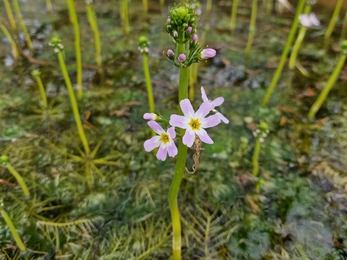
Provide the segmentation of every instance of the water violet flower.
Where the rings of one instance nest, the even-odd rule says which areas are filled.
[[[180,106],[184,116],[178,115],[171,115],[169,123],[170,125],[184,129],[187,129],[182,139],[183,144],[189,147],[193,145],[195,138],[195,134],[199,137],[201,141],[208,144],[212,144],[214,142],[207,133],[205,128],[213,127],[219,124],[221,120],[218,114],[206,117],[214,106],[209,102],[203,102],[199,108],[195,113],[191,103],[188,99],[184,99],[180,101]]]
[[[203,59],[213,58],[216,54],[216,50],[215,50],[211,48],[206,48],[208,49],[203,49],[200,54],[200,57]]]
[[[175,133],[174,127],[170,127],[166,132],[157,122],[153,121],[149,121],[148,124],[158,135],[154,136],[150,139],[144,142],[144,149],[148,152],[149,152],[158,147],[159,147],[158,151],[156,155],[157,159],[162,161],[166,160],[167,154],[171,157],[173,157],[177,155],[178,151],[176,146],[173,140],[176,136],[176,131]]]
[[[202,97],[203,102],[207,102],[211,103],[212,107],[212,112],[215,112],[225,124],[228,124],[229,122],[229,121],[226,117],[216,110],[214,108],[221,105],[224,101],[224,98],[222,97],[218,97],[212,101],[213,100],[209,100],[203,87],[201,87],[201,91]]]
[[[314,13],[312,13],[308,15],[306,14],[300,14],[299,16],[299,20],[302,26],[309,27],[315,26],[319,26],[321,24]]]

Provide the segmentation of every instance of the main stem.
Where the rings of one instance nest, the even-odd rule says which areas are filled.
[[[328,46],[328,41],[331,35],[336,23],[338,19],[339,14],[343,4],[344,0],[338,0],[337,2],[332,16],[327,29],[324,36],[325,46],[326,49]]]
[[[149,107],[149,111],[152,113],[154,113],[155,108],[154,107],[154,102],[152,86],[151,81],[149,69],[148,62],[148,56],[147,54],[143,54],[143,66],[146,82],[147,91]]]
[[[59,62],[65,81],[68,92],[69,93],[70,101],[75,119],[76,124],[80,138],[82,142],[86,155],[87,157],[90,153],[90,148],[82,125],[77,103],[73,89],[70,78],[69,77],[62,52],[59,51],[57,55],[58,55]]]
[[[284,67],[292,42],[297,31],[297,26],[298,28],[299,21],[298,17],[302,12],[306,1],[304,0],[300,0],[298,4],[297,10],[292,25],[291,30],[289,35],[284,49],[278,66],[276,71],[269,88],[268,89],[262,103],[263,106],[266,106],[270,98],[273,91],[277,85],[279,79]]]
[[[253,0],[252,3],[252,9],[250,25],[249,30],[249,35],[248,40],[245,51],[245,52],[248,57],[249,52],[250,52],[254,37],[255,29],[256,20],[257,12],[257,4],[258,0]]]
[[[258,176],[259,170],[259,156],[261,145],[261,143],[258,137],[256,140],[254,151],[252,158],[253,172],[252,172],[254,176]]]
[[[172,220],[173,234],[172,249],[173,247],[173,260],[181,260],[181,230],[180,215],[177,200],[180,186],[183,176],[185,170],[187,151],[188,148],[182,142],[180,138],[178,150],[178,155],[175,172],[170,188],[169,195],[169,201]],[[179,87],[179,101],[188,98],[188,68],[180,68]],[[177,51],[178,55],[184,52],[184,44],[178,43],[177,47]],[[180,133],[182,137],[186,130],[181,129]],[[183,33],[178,36],[184,37]],[[182,114],[182,111],[179,112]]]

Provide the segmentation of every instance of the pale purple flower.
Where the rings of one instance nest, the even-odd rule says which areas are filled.
[[[151,120],[155,121],[159,119],[160,118],[157,114],[153,113],[145,113],[143,116],[144,119],[147,120]]]
[[[224,98],[222,97],[218,97],[212,101],[213,100],[209,100],[203,87],[201,87],[201,91],[202,97],[203,102],[207,102],[211,103],[212,107],[211,111],[216,113],[216,115],[218,115],[221,121],[222,121],[226,124],[230,123],[229,122],[229,121],[226,117],[216,110],[214,108],[221,105],[224,101]]]
[[[207,117],[212,108],[212,104],[209,102],[203,102],[199,108],[195,113],[189,99],[184,99],[180,101],[180,106],[184,116],[178,115],[171,115],[169,123],[170,125],[184,129],[186,129],[185,133],[182,139],[183,144],[189,147],[193,145],[195,138],[195,134],[199,137],[201,141],[208,144],[212,144],[214,142],[207,133],[205,129],[206,128],[214,127],[220,123],[220,118],[217,114]]]
[[[309,27],[315,26],[319,26],[321,24],[314,13],[309,14],[311,15],[304,14],[300,14],[299,16],[299,20],[302,26]]]
[[[191,38],[192,41],[197,42],[198,41],[198,37],[197,34],[194,34]]]
[[[192,27],[189,26],[186,31],[187,33],[191,33],[192,31]]]
[[[200,57],[203,59],[213,58],[216,54],[216,50],[215,50],[211,48],[206,48],[208,49],[203,49],[200,54]]]
[[[185,54],[180,54],[178,57],[178,61],[180,62],[184,62],[186,59],[186,58]]]
[[[169,49],[168,48],[167,55],[169,56],[173,56],[174,54],[173,50]]]
[[[170,157],[174,157],[177,155],[178,151],[176,146],[173,140],[176,136],[176,131],[175,133],[174,127],[170,127],[166,132],[157,122],[153,121],[149,121],[148,124],[158,135],[154,136],[150,139],[144,142],[144,149],[148,152],[149,152],[158,147],[159,147],[158,151],[156,155],[157,159],[162,161],[166,160],[168,154]]]
[[[175,29],[173,32],[173,37],[177,37],[178,35],[178,33]]]

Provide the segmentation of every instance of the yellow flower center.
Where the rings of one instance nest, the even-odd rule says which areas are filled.
[[[160,141],[164,143],[165,144],[169,142],[170,142],[170,138],[168,134],[163,133],[162,135],[161,133],[160,140]]]
[[[190,126],[192,130],[200,130],[201,123],[200,123],[198,119],[193,119],[193,117],[189,123],[189,127]]]

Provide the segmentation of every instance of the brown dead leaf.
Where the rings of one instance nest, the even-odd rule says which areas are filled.
[[[254,123],[250,123],[246,125],[247,128],[253,131],[257,130],[258,129],[258,125]]]
[[[223,64],[227,67],[230,67],[231,65],[231,64],[230,60],[223,58],[221,60]]]
[[[259,210],[259,206],[255,203],[253,199],[250,199],[249,201],[251,206],[253,210],[253,211],[258,212]]]
[[[142,103],[138,101],[128,101],[130,102],[125,102],[124,105],[127,106],[141,105]]]
[[[307,97],[311,97],[316,96],[316,92],[311,88],[309,88],[305,89],[306,90],[302,93],[303,95],[303,96]]]
[[[286,123],[288,119],[286,116],[282,116],[280,121],[279,124],[280,126],[284,126]]]
[[[326,117],[316,120],[316,123],[321,124],[323,124],[329,121],[329,117]]]
[[[6,184],[6,185],[14,187],[15,186],[17,185],[13,183],[11,183],[3,179],[0,179],[0,183]]]
[[[130,115],[129,111],[129,107],[125,107],[119,110],[114,110],[109,113],[110,116],[115,115],[118,117],[122,117],[122,116],[126,117]]]

